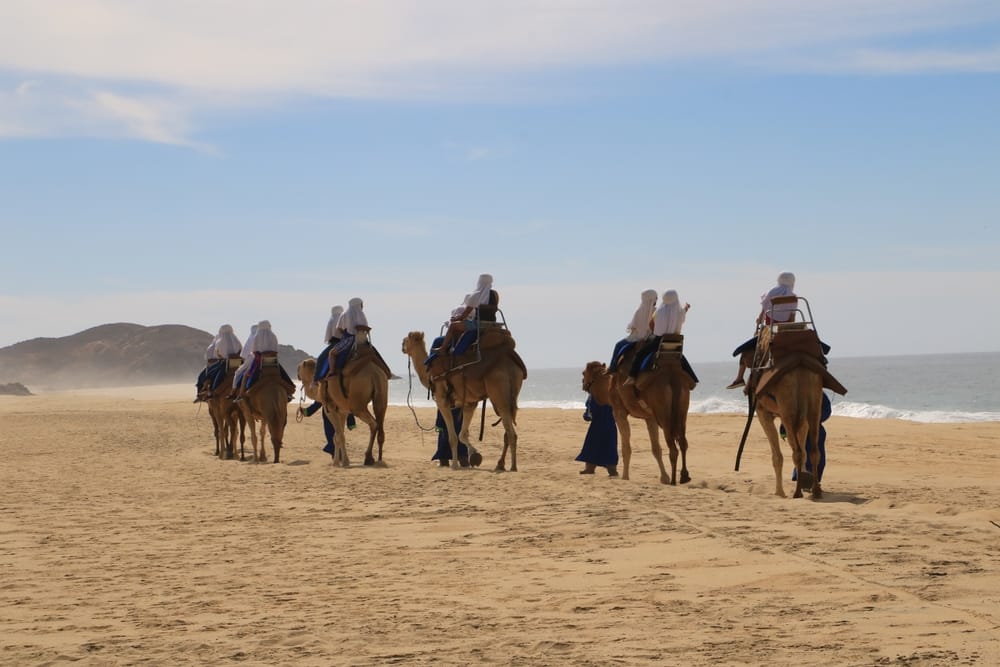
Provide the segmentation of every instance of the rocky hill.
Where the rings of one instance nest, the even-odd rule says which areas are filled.
[[[204,363],[204,353],[213,336],[208,332],[181,325],[162,325],[149,327],[127,323],[101,325],[63,338],[37,338],[0,349],[0,382],[18,382],[35,389],[64,389],[194,382]],[[293,376],[297,364],[309,355],[286,344],[279,348],[279,357],[282,364]]]

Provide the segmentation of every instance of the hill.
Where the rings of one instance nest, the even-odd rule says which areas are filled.
[[[148,327],[129,323],[104,324],[63,338],[37,338],[0,349],[0,382],[19,382],[36,389],[63,389],[164,384],[194,382],[204,363],[204,352],[213,337],[210,333],[183,325],[161,325]],[[280,345],[279,356],[282,364],[293,376],[296,365],[309,355],[290,346]]]

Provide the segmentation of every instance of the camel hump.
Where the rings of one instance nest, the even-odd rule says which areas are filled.
[[[486,327],[479,330],[479,347],[483,350],[505,347],[514,348],[516,344],[508,329],[497,327]]]
[[[383,371],[389,379],[393,376],[388,366],[375,347],[369,343],[356,345],[353,355],[351,356],[340,373],[346,378],[352,377],[368,366],[373,364]]]
[[[821,361],[810,355],[800,353],[783,357],[775,363],[774,367],[763,370],[755,387],[755,394],[759,396],[769,391],[769,387],[773,386],[776,380],[795,368],[804,367],[820,376],[822,380],[823,387],[844,396],[848,391],[826,368]]]

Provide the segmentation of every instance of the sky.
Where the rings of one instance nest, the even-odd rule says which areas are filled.
[[[529,368],[568,368],[608,359],[645,290],[675,289],[691,305],[684,331],[691,361],[723,361],[752,333],[761,298],[782,271],[792,271],[832,358],[1000,350],[1000,4],[994,0],[480,0],[173,0],[3,0],[0,20],[0,347],[38,337],[61,337],[104,323],[183,324],[213,332],[228,322],[242,339],[254,321],[269,319],[280,341],[317,354],[331,306],[362,297],[375,344],[398,373],[405,365],[400,342],[411,329],[435,333],[483,272],[493,274],[505,319]]]

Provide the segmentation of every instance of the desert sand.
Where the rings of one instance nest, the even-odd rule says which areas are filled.
[[[216,460],[209,417],[186,386],[67,392],[31,397],[0,397],[3,455],[0,465],[0,663],[10,665],[84,664],[519,665],[799,665],[1000,665],[1000,526],[1000,446],[1000,423],[940,425],[831,418],[823,500],[776,498],[767,440],[755,424],[738,473],[732,468],[744,416],[692,414],[689,423],[691,485],[660,486],[644,429],[636,423],[631,481],[579,474],[575,458],[587,426],[577,411],[524,409],[519,413],[519,473],[493,473],[500,450],[500,430],[486,427],[483,468],[452,471],[431,463],[436,434],[421,432],[409,408],[389,408],[384,465],[363,468],[364,426],[348,435],[353,468],[334,468],[324,453],[320,416],[289,421],[280,465]],[[432,411],[418,409],[421,424],[432,424]]]

